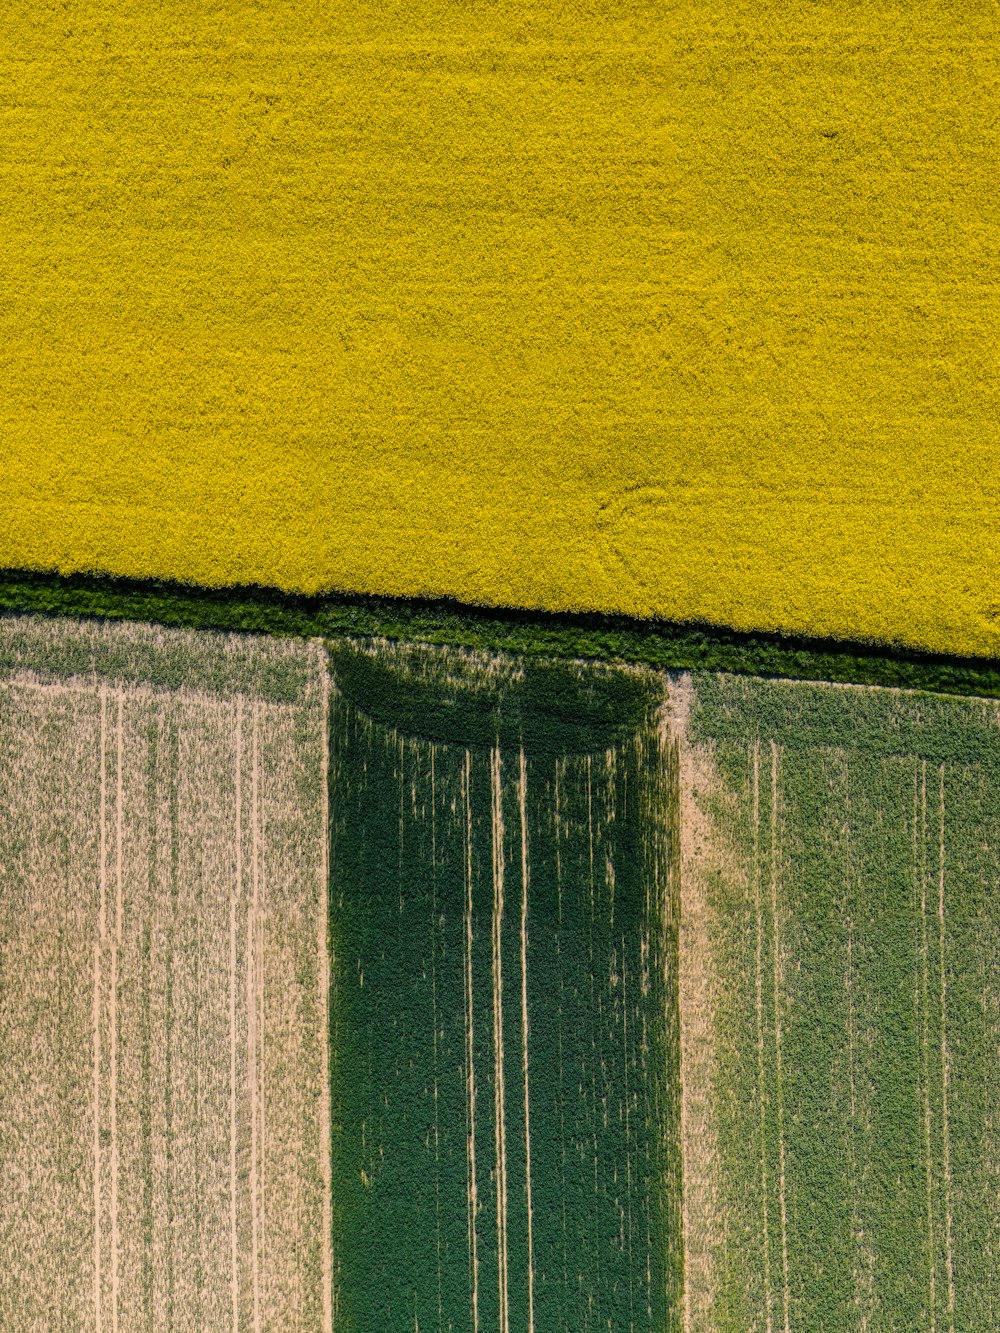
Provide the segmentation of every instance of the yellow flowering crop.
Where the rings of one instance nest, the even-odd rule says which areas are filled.
[[[972,654],[998,652],[1000,195],[996,188],[1000,24],[991,0],[615,0],[508,2],[253,0],[10,0],[1,35],[0,220],[3,259],[0,565],[401,594],[444,594],[479,603],[602,610],[888,640]]]

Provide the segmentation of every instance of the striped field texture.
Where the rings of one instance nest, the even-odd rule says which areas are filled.
[[[326,1059],[325,665],[321,647],[118,625],[12,620],[0,620],[0,870],[0,1327],[21,1332],[68,1329],[110,1333],[322,1330],[330,1323]]]
[[[1000,1184],[1000,704],[896,691],[654,672],[365,640],[322,644],[15,617],[0,623],[0,1330],[106,1333],[836,1333],[978,1333],[1000,1325],[997,1201]]]
[[[954,1333],[998,1327],[997,1194],[1000,1178],[997,965],[1000,953],[1000,710],[995,704],[864,689],[752,681],[706,675],[673,682],[675,724],[681,737],[682,908],[680,954],[686,1246],[687,1329],[708,1333],[876,1333]]]
[[[333,1155],[335,1294],[338,1325],[351,1333],[421,1330],[425,1333],[667,1333],[675,1324],[680,1254],[676,1079],[677,1038],[674,900],[670,872],[674,839],[666,751],[656,719],[664,687],[650,674],[522,663],[479,654],[374,645],[337,654],[332,704]]]

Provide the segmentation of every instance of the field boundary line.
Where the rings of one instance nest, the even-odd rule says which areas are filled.
[[[781,945],[778,921],[778,851],[780,824],[778,817],[779,781],[779,746],[771,740],[771,868],[772,954],[775,1039],[775,1087],[779,1166],[779,1196],[782,1252],[784,1333],[790,1333],[790,1301],[787,1223],[784,1123],[784,1088],[782,1054],[782,1026],[780,1012],[780,983],[782,978]]]
[[[254,701],[254,733],[253,760],[257,794],[254,825],[254,858],[259,884],[258,906],[256,915],[257,951],[256,992],[259,998],[259,1011],[257,1027],[258,1055],[259,1130],[259,1216],[260,1260],[259,1279],[261,1290],[262,1320],[266,1321],[269,1307],[269,1269],[268,1265],[269,1237],[267,1212],[269,1155],[267,1129],[270,1110],[267,1095],[267,1077],[269,1066],[267,1055],[267,974],[268,952],[267,928],[269,907],[265,820],[266,810],[262,788],[265,775],[260,762],[261,722],[265,704],[257,697]]]
[[[250,1192],[252,1321],[253,1333],[261,1333],[259,1178],[259,1157],[261,1146],[259,1141],[258,1030],[258,983],[257,933],[259,906],[258,820],[259,778],[257,747],[257,714],[255,708],[252,713],[251,754],[251,901],[247,917],[247,952],[248,1056],[250,1129]]]
[[[443,1283],[441,1237],[440,1125],[439,1110],[439,1033],[440,1015],[437,982],[437,967],[439,907],[437,884],[436,777],[435,768],[436,747],[432,740],[430,746],[431,810],[431,867],[433,924],[431,935],[432,1016],[433,1020],[432,1057],[434,1088],[435,1212],[436,1287],[439,1326],[443,1325]]]
[[[563,1032],[565,981],[562,958],[562,934],[563,928],[560,799],[560,761],[557,757],[554,767],[553,788],[553,830],[555,838],[555,849],[557,910],[556,955],[559,959],[558,1049],[560,1125],[560,1165],[562,1257],[563,1261],[562,1279],[565,1287],[568,1282],[569,1265],[568,1260],[566,1198],[566,1148],[564,1084],[565,1074]],[[614,901],[614,879],[613,866],[608,862],[611,891],[611,918],[613,923]],[[561,1320],[561,1329],[565,1327],[563,1314]],[[609,757],[614,753],[609,751]]]
[[[467,1200],[468,1236],[473,1326],[473,1333],[479,1333],[477,1212],[478,1208],[475,1148],[475,1106],[476,1098],[474,1056],[474,988],[472,968],[473,898],[471,786],[471,752],[466,748],[463,775],[463,792],[466,818],[465,855],[466,900],[465,905],[465,974],[467,1094]]]
[[[943,1181],[945,1224],[945,1245],[947,1284],[947,1309],[949,1321],[949,1333],[955,1333],[955,1292],[952,1229],[952,1176],[950,1154],[949,1090],[950,1058],[947,1042],[947,993],[945,959],[945,767],[942,762],[939,768],[940,794],[938,901],[939,929],[940,1027],[940,1047],[942,1090],[942,1127]]]
[[[628,1259],[630,1324],[628,1333],[634,1332],[634,1271],[632,1151],[629,1080],[628,1010],[627,969],[627,958],[624,934],[621,938],[621,969],[623,1025],[624,1072],[626,1140],[626,1172]]]
[[[858,1253],[860,1222],[858,1207],[858,1181],[857,1150],[855,1139],[858,1114],[856,1088],[856,1041],[853,984],[853,913],[849,913],[847,924],[847,954],[845,974],[845,987],[847,1003],[849,1109],[850,1129],[848,1136],[848,1168],[850,1177],[853,1251],[852,1260],[852,1276],[855,1305],[859,1307],[859,1333],[867,1333],[868,1323],[868,1312],[860,1310],[862,1302],[860,1287],[861,1279]]]
[[[507,1186],[503,1007],[502,932],[504,905],[504,836],[501,776],[501,756],[498,744],[492,750],[491,759],[493,898],[492,945],[494,1071],[494,1102],[496,1153],[497,1161],[495,1182],[497,1213],[499,1317],[501,1333],[509,1333],[507,1245]]]
[[[707,873],[717,862],[712,823],[702,805],[717,785],[707,748],[691,744],[689,726],[695,692],[690,672],[670,681],[667,696],[659,716],[660,753],[676,756],[679,812],[678,997],[680,1061],[681,1216],[683,1257],[683,1333],[711,1333],[716,1288],[715,1259],[719,1239],[717,1130],[713,1107],[715,999]]]
[[[101,618],[223,633],[251,633],[272,638],[323,636],[327,641],[351,634],[490,648],[510,652],[633,662],[671,673],[702,669],[793,680],[804,679],[995,699],[1000,691],[997,656],[963,656],[916,645],[748,629],[605,612],[548,611],[475,605],[448,598],[419,598],[343,592],[313,596],[261,585],[235,585],[225,588],[199,587],[177,581],[9,568],[0,572],[0,615]]]
[[[594,1198],[598,1197],[600,1186],[598,1126],[599,1119],[597,1107],[598,1095],[598,1050],[599,1046],[596,1017],[598,1010],[595,982],[594,945],[594,930],[596,918],[596,885],[594,871],[593,754],[587,753],[585,760],[587,779],[588,839],[588,863],[589,867],[588,898],[590,925],[588,946],[590,1011],[591,1021],[591,1063],[592,1083],[591,1104],[592,1126],[591,1142],[593,1159]],[[595,1247],[595,1290],[601,1292],[601,1267],[599,1247]]]
[[[770,1235],[766,1155],[766,1087],[764,1045],[763,991],[763,897],[761,883],[760,850],[760,742],[755,737],[752,748],[753,768],[752,788],[753,852],[753,873],[756,928],[755,969],[755,1008],[756,1012],[759,1120],[759,1141],[761,1180],[761,1199],[763,1234],[763,1269],[766,1333],[773,1333],[772,1311],[773,1299],[770,1271]]]
[[[102,1290],[102,1162],[100,1128],[101,1002],[102,980],[101,953],[106,933],[107,851],[106,808],[107,686],[103,682],[100,689],[99,781],[99,895],[97,932],[95,937],[93,999],[93,1060],[94,1094],[93,1114],[94,1196],[94,1293],[96,1333],[103,1333]]]
[[[850,763],[845,758],[844,771],[845,845],[847,894],[845,989],[847,1008],[850,1130],[847,1139],[851,1190],[852,1266],[853,1297],[859,1320],[858,1333],[868,1333],[871,1318],[875,1312],[875,1257],[870,1245],[864,1247],[864,1222],[859,1201],[861,1182],[867,1174],[866,1168],[859,1165],[858,1139],[861,1132],[870,1131],[870,1108],[863,1113],[858,1096],[858,1004],[855,998],[855,972],[854,947],[857,911],[862,910],[861,897],[863,881],[853,851],[855,820],[852,799]]]
[[[920,975],[916,981],[921,1000],[919,1015],[923,1068],[922,1081],[924,1147],[926,1171],[926,1199],[927,1253],[929,1284],[929,1333],[936,1333],[936,1262],[934,1238],[932,1136],[930,1094],[930,1044],[928,1002],[929,980],[929,949],[926,907],[926,855],[927,817],[926,760],[920,760],[919,782],[915,771],[915,844],[919,827],[919,853],[916,868],[920,881],[919,899],[921,943],[920,952]],[[918,791],[920,821],[918,826],[917,815]]]
[[[322,644],[317,643],[316,652],[322,671],[322,792],[321,796],[322,846],[318,950],[322,1031],[321,1060],[320,1147],[323,1192],[322,1207],[323,1240],[322,1245],[323,1333],[334,1333],[332,1193],[332,1117],[330,1075],[330,1017],[331,967],[329,941],[330,923],[330,680]]]
[[[92,1147],[94,1160],[93,1181],[94,1227],[94,1268],[93,1291],[96,1333],[101,1333],[103,1327],[101,1303],[101,1159],[100,1136],[100,1039],[99,1035],[101,970],[100,963],[100,940],[95,936],[93,974],[93,1074],[94,1086],[93,1109],[93,1138]]]
[[[123,694],[120,688],[116,692],[116,757],[115,910],[109,995],[110,1118],[111,1173],[110,1192],[111,1230],[111,1324],[113,1333],[119,1333],[119,1266],[120,1262],[118,1100],[118,1024],[117,1001],[119,953],[122,942],[123,895]]]
[[[234,701],[235,721],[235,871],[230,898],[229,945],[230,1094],[230,1197],[231,1297],[232,1331],[238,1333],[239,1323],[238,1171],[237,1166],[237,1103],[238,1043],[236,1029],[237,1009],[236,998],[238,951],[238,908],[242,896],[243,868],[242,788],[243,779],[243,697],[238,695]]]
[[[529,1024],[527,994],[527,958],[528,936],[527,926],[529,867],[527,832],[527,771],[523,744],[519,750],[519,783],[518,787],[521,835],[522,900],[520,926],[521,964],[521,1013],[525,1131],[525,1187],[527,1222],[528,1333],[534,1333],[534,1273],[533,1228],[529,1078]],[[591,879],[593,872],[593,853],[591,840]],[[590,758],[588,754],[588,785],[590,769]]]

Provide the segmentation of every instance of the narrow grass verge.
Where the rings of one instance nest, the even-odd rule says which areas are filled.
[[[178,583],[121,579],[107,576],[0,570],[0,612],[142,620],[166,625],[290,636],[338,638],[353,635],[507,651],[512,653],[644,664],[658,669],[716,671],[763,677],[878,685],[949,694],[1000,697],[1000,660],[924,654],[898,645],[739,632],[704,624],[645,621],[594,614],[575,614],[475,607],[448,600],[403,600],[352,595],[300,596],[262,587],[203,588]]]

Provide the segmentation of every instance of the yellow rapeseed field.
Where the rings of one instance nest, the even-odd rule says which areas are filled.
[[[8,0],[0,33],[0,221],[4,270],[0,356],[0,565],[401,594],[446,594],[477,603],[604,610],[888,640],[972,654],[1000,652],[1000,466],[998,116],[1000,25],[995,0],[496,0],[362,0],[355,6],[320,0]]]

